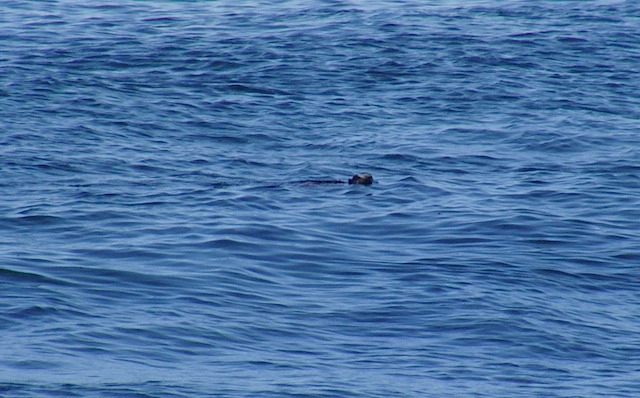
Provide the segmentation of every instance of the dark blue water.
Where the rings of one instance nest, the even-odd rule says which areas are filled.
[[[640,5],[634,1],[147,1],[7,0],[0,7],[0,396],[12,397],[637,397],[640,386]],[[307,179],[343,179],[364,171],[374,174],[373,186],[305,185]]]

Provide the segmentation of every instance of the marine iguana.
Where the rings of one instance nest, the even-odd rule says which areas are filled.
[[[350,185],[356,184],[363,185],[371,185],[373,182],[373,178],[371,174],[367,173],[362,173],[352,176],[348,181],[338,180],[308,180],[302,181],[305,185],[309,185],[332,184],[344,184],[346,183]]]

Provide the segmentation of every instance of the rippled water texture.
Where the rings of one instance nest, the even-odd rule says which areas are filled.
[[[160,397],[636,397],[640,386],[640,7],[636,1],[146,1],[5,1],[0,6],[0,393],[8,397],[79,396]],[[304,180],[343,180],[364,171],[374,174],[374,185],[304,184]]]

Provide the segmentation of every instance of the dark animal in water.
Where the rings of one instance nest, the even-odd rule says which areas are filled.
[[[373,178],[371,174],[367,173],[362,173],[360,174],[354,175],[353,177],[348,180],[348,184],[352,184],[371,185],[373,182]]]
[[[310,180],[302,181],[307,185],[333,184],[343,184],[347,183],[351,185],[355,184],[364,185],[371,185],[373,182],[373,178],[371,174],[367,173],[361,173],[353,176],[346,182],[342,180]]]

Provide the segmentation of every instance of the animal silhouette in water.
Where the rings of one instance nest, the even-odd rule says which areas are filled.
[[[302,182],[308,186],[326,184],[344,184],[346,183],[350,185],[371,185],[373,182],[373,178],[371,174],[367,173],[362,173],[352,176],[348,181],[338,180],[306,180]]]

